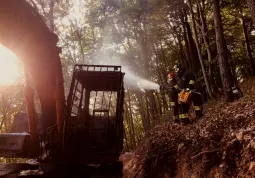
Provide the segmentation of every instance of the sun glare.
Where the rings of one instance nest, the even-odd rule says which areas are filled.
[[[12,85],[16,83],[21,76],[22,74],[22,68],[20,62],[15,54],[11,51],[0,44],[0,85]]]

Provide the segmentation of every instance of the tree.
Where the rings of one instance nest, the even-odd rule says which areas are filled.
[[[210,45],[209,40],[207,36],[208,28],[207,30],[205,22],[207,20],[205,19],[201,5],[199,0],[196,0],[196,1],[198,8],[199,13],[198,15],[200,16],[201,26],[201,31],[203,39],[206,49],[208,57],[208,76],[210,85],[212,85],[212,74],[213,70],[212,65],[212,54]]]
[[[239,5],[239,9],[241,18],[241,22],[242,24],[244,37],[246,50],[247,54],[247,57],[250,62],[252,74],[252,76],[255,76],[255,65],[254,60],[252,54],[251,45],[250,47],[250,42],[247,29],[246,22],[243,10],[241,4],[237,4]]]
[[[255,23],[255,0],[247,0],[248,5],[250,9],[251,15],[253,22],[254,25]]]
[[[188,1],[190,8],[192,20],[193,28],[195,39],[195,41],[198,53],[200,63],[202,71],[206,86],[207,90],[208,93],[211,98],[213,98],[213,94],[212,93],[210,84],[209,84],[207,75],[205,69],[203,60],[202,55],[201,49],[199,45],[198,36],[195,22],[194,13],[192,7],[192,5],[191,0],[188,0]]]
[[[232,97],[231,95],[232,91],[231,89],[233,86],[234,85],[233,81],[233,76],[232,76],[230,67],[229,62],[227,46],[225,41],[222,23],[219,0],[212,0],[213,4],[214,24],[215,32],[216,36],[216,40],[218,55],[219,65],[221,77],[222,82],[224,91],[226,95],[226,100],[228,101],[232,101]]]
[[[50,27],[49,27],[52,33],[53,31],[54,33],[54,2],[55,4],[54,0],[50,0],[50,6],[49,15]]]
[[[68,93],[74,63],[99,64],[103,62],[107,64],[116,64],[131,68],[135,76],[163,84],[167,83],[167,75],[172,69],[175,62],[179,61],[196,74],[198,84],[200,80],[203,86],[206,77],[214,92],[221,91],[222,86],[226,93],[234,83],[234,73],[239,80],[245,72],[251,74],[252,59],[255,47],[255,36],[251,32],[255,29],[250,23],[250,17],[247,13],[248,8],[241,6],[244,13],[244,20],[240,15],[240,0],[227,0],[221,1],[221,33],[218,32],[219,19],[214,19],[218,23],[214,29],[213,11],[210,0],[190,0],[191,6],[187,5],[188,0],[140,0],[132,1],[128,0],[116,1],[87,0],[67,1],[57,1],[52,5],[53,0],[34,0],[38,5],[39,9],[50,29],[54,21],[54,30],[60,38],[59,46],[63,49],[61,57],[64,72],[66,89]],[[129,149],[133,148],[155,125],[170,118],[168,113],[169,99],[168,93],[163,92],[159,93],[153,90],[146,90],[142,92],[137,89],[126,85],[127,92],[125,102],[126,111],[124,115],[125,133],[125,143]],[[133,81],[127,84],[135,85],[135,81]],[[217,52],[220,59],[216,61]],[[247,59],[248,49],[250,54]],[[55,14],[52,14],[53,6]]]

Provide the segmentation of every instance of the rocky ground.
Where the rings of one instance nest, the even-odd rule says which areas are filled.
[[[250,79],[240,86],[244,93],[244,97],[231,103],[226,103],[220,100],[208,102],[205,106],[205,116],[200,120],[193,120],[192,124],[185,126],[180,125],[169,122],[158,126],[153,129],[141,145],[141,146],[131,153],[124,153],[121,158],[124,163],[124,171],[125,177],[130,178],[134,177],[139,178],[167,177],[190,178],[229,178],[235,177],[246,178],[254,178],[255,176],[255,97],[255,79]]]

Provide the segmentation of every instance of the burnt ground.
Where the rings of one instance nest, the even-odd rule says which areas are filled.
[[[219,100],[215,101],[211,101],[205,105],[205,116],[199,120],[193,120],[192,124],[185,126],[176,124],[170,121],[164,124],[158,126],[153,129],[141,145],[134,152],[123,154],[121,158],[124,163],[124,171],[125,177],[130,178],[134,177],[138,178],[142,177],[147,178],[159,177],[165,178],[170,177],[187,178],[231,178],[235,177],[246,178],[255,178],[255,96],[255,79],[251,79],[242,84],[241,88],[244,92],[244,97],[231,103],[226,103]]]
[[[48,164],[47,166],[50,171],[45,173],[39,169],[39,165],[33,165],[21,163],[13,163],[9,164],[0,164],[0,177],[9,178],[57,178],[55,177],[68,178],[100,178],[104,177],[105,178],[112,178],[116,177],[117,178],[121,177],[120,174],[120,169],[115,169],[118,167],[108,166],[103,166],[99,167],[93,166],[78,165],[72,164],[56,164],[56,167]],[[44,168],[46,168],[46,165],[44,165]]]
[[[236,177],[241,178],[254,178],[255,176],[255,92],[255,78],[245,82],[241,87],[245,94],[243,98],[231,103],[226,103],[219,100],[215,101],[211,101],[205,105],[205,116],[199,120],[193,120],[191,124],[186,126],[175,124],[170,121],[154,128],[144,140],[137,149],[130,153],[126,153],[121,156],[121,159],[124,163],[124,177],[129,178],[170,178],[174,177],[181,178],[232,178]],[[25,176],[20,176],[20,171],[32,169],[36,170],[38,167],[25,164],[0,164],[0,177],[14,178]],[[82,177],[70,171],[70,175],[52,174],[48,174],[24,177]]]
[[[0,177],[12,178],[19,177],[20,173],[20,171],[25,170],[31,170],[31,172],[34,171],[38,172],[39,171],[35,171],[39,169],[39,166],[37,165],[32,165],[24,163],[1,163],[0,166]]]

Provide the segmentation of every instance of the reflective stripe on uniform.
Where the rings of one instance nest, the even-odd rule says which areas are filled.
[[[194,80],[190,80],[189,84],[193,85],[194,83],[195,85],[195,81]]]
[[[182,119],[189,118],[189,115],[187,114],[181,114],[181,117]]]
[[[172,106],[175,106],[176,105],[175,102],[170,102],[171,107]]]
[[[202,106],[194,106],[194,109],[197,111],[202,110]]]
[[[172,81],[174,79],[172,78],[168,78],[168,82]]]
[[[177,73],[179,70],[180,69],[176,67],[175,69],[174,67],[174,71]]]
[[[179,117],[180,119],[184,119],[189,117],[188,114],[180,114]]]

